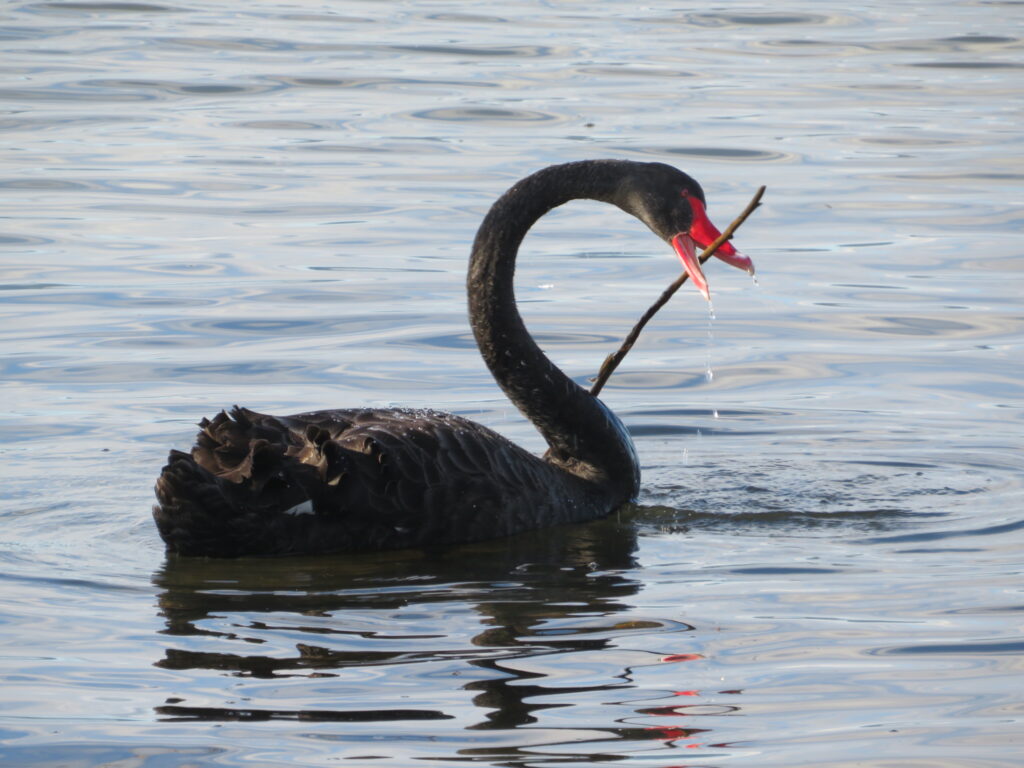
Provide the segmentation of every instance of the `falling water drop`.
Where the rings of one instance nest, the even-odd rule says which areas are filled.
[[[710,300],[708,303],[708,319],[707,334],[705,376],[708,382],[713,381],[714,377],[711,361],[711,352],[713,344],[713,322],[715,318],[714,310]]]
[[[713,409],[713,417],[714,419],[718,419],[719,417],[719,412],[717,409]]]
[[[760,287],[758,279],[756,275],[756,274],[752,275],[751,276],[751,277],[753,284],[756,288]]]

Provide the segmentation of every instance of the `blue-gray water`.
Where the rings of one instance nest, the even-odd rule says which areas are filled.
[[[1024,734],[1022,398],[1022,5],[1014,2],[737,3],[403,2],[9,2],[2,8],[0,333],[0,763],[13,766],[554,765],[702,766],[1019,766]],[[717,262],[708,266],[716,318],[689,289],[661,311],[602,395],[633,430],[645,472],[641,505],[605,521],[444,552],[250,562],[168,561],[150,519],[151,487],[169,448],[189,446],[196,421],[236,402],[269,412],[390,403],[454,409],[540,451],[540,439],[503,399],[472,348],[462,284],[468,246],[486,206],[516,179],[547,164],[593,156],[668,161],[700,178],[721,227],[766,183],[765,205],[739,230],[736,243],[759,264],[758,284]],[[561,366],[583,382],[678,270],[676,258],[637,221],[593,202],[556,210],[526,238],[517,287],[528,324]]]

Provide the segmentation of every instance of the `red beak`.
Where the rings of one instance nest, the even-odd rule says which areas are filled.
[[[708,284],[695,251],[694,239],[688,234],[681,233],[674,236],[671,242],[692,282],[696,288],[700,291],[706,300],[710,302],[710,296]]]
[[[687,197],[693,211],[693,221],[689,232],[677,234],[671,241],[693,283],[704,296],[706,300],[710,301],[708,285],[695,252],[695,244],[704,249],[717,239],[721,234],[707,216],[704,206],[699,199],[692,195]],[[736,250],[728,240],[717,248],[714,256],[737,268],[742,269],[753,276],[754,266],[750,258]]]

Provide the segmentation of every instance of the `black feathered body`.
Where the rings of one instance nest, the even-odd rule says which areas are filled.
[[[169,549],[185,555],[230,556],[379,550],[458,543],[499,537],[556,523],[592,519],[609,511],[605,489],[533,455],[486,427],[452,414],[423,410],[389,409],[333,410],[277,418],[237,408],[204,421],[192,454],[173,451],[157,485],[156,524]]]

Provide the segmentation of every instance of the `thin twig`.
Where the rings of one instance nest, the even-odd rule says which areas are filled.
[[[595,396],[599,394],[605,383],[633,346],[643,329],[649,321],[670,299],[689,277],[688,273],[684,271],[661,295],[658,299],[643,315],[627,336],[617,351],[606,358],[594,380],[590,393]],[[761,185],[744,211],[724,230],[720,236],[703,251],[699,258],[700,263],[704,264],[722,244],[726,242],[759,205],[766,188]]]

